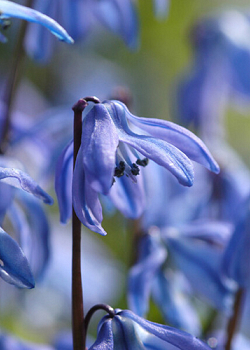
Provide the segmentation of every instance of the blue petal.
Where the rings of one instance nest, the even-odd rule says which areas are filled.
[[[115,178],[115,182],[112,187],[108,195],[111,200],[115,206],[124,216],[128,218],[135,219],[139,217],[142,213],[145,207],[145,195],[143,177],[141,173],[137,180],[136,184],[131,181],[131,179],[126,176],[123,176],[119,178]]]
[[[122,141],[130,145],[146,157],[153,160],[158,164],[168,169],[172,174],[176,176],[179,182],[184,185],[189,186],[193,185],[193,177],[194,177],[192,164],[188,157],[177,148],[166,141],[143,135],[136,134],[129,129],[126,117],[126,107],[122,103],[109,101],[104,101],[103,104],[105,105],[113,120],[117,129],[120,141]]]
[[[250,261],[249,257],[250,241],[250,234],[249,230],[250,220],[249,209],[243,208],[241,217],[237,224],[227,247],[224,254],[222,262],[222,271],[226,276],[235,280],[241,287],[246,288],[250,287],[250,274],[249,267]]]
[[[141,254],[142,256],[136,264],[130,269],[128,281],[128,298],[129,308],[134,312],[140,316],[144,316],[148,310],[150,294],[153,282],[156,274],[163,264],[166,259],[167,255],[167,251],[160,243],[155,235],[148,235],[142,238],[140,246]]]
[[[19,241],[25,254],[28,259],[33,274],[36,280],[42,277],[49,261],[50,251],[50,232],[48,220],[41,204],[38,200],[29,195],[24,192],[20,192],[18,195],[18,199],[21,204],[22,209],[26,211],[23,213],[19,207],[13,204],[8,214],[11,215],[11,221],[16,230],[17,234],[20,238]]]
[[[211,350],[211,348],[197,338],[187,333],[174,328],[155,323],[145,320],[128,310],[124,310],[118,313],[125,318],[129,318],[138,324],[147,331],[157,337],[163,340],[167,343],[169,343],[175,346],[179,349],[184,350]],[[162,350],[164,349],[162,346]]]
[[[125,105],[118,101],[115,102],[116,107],[118,102],[125,110],[126,116],[130,121],[141,129],[144,130],[154,137],[164,140],[170,143],[179,149],[184,153],[191,159],[201,164],[217,174],[219,171],[219,167],[207,148],[204,144],[198,137],[188,130],[174,123],[167,121],[159,119],[153,118],[145,118],[137,117],[131,114],[128,110]]]
[[[124,41],[131,49],[135,49],[138,47],[139,35],[139,22],[136,7],[132,0],[122,0],[124,1],[116,0],[106,0],[97,3],[94,12],[94,13],[104,25],[116,34],[120,35]]]
[[[129,318],[121,316],[122,315],[116,315],[113,319],[112,325],[114,336],[114,348],[117,350],[126,350],[130,349],[137,350],[146,350],[140,338],[137,333],[135,328],[135,324]]]
[[[115,156],[119,141],[117,132],[114,124],[105,106],[101,104],[96,104],[85,117],[83,122],[81,148],[82,146],[82,159],[86,176],[88,180],[89,185],[96,191],[103,194],[108,194],[112,184],[115,165]]]
[[[183,294],[186,292],[182,292],[181,287],[178,282],[176,284],[176,271],[173,275],[169,274],[169,276],[161,271],[159,271],[156,277],[153,282],[152,294],[154,302],[157,304],[167,323],[169,323],[173,326],[177,328],[182,329],[195,335],[200,334],[200,324],[197,313],[194,307],[189,303],[188,298]]]
[[[32,275],[30,269],[28,262],[22,251],[16,242],[4,231],[0,227],[0,276],[7,282],[21,288],[34,288],[34,280]]]
[[[60,215],[60,220],[62,223],[66,223],[72,215],[72,188],[73,166],[73,140],[65,148],[59,157],[56,169],[55,180],[55,189],[57,197],[59,207]]]
[[[113,350],[114,348],[113,338],[112,323],[112,319],[107,319],[109,320],[104,321],[102,325],[101,326],[100,330],[98,333],[97,338],[95,342],[89,349],[90,350]]]
[[[73,187],[72,191],[73,195],[73,204],[75,212],[78,217],[83,224],[91,230],[106,236],[106,233],[101,225],[102,219],[102,208],[98,196],[97,192],[93,190],[89,184],[86,179],[85,172],[82,160],[83,158],[83,149],[84,148],[80,147],[77,157],[73,177]]]
[[[31,177],[22,171],[17,169],[11,168],[4,168],[0,167],[0,181],[6,183],[11,186],[19,188],[27,192],[32,194],[43,201],[45,203],[49,204],[53,204],[53,199],[39,186],[37,184]]]
[[[55,36],[62,41],[69,43],[73,43],[73,40],[63,28],[55,21],[49,17],[37,11],[27,7],[11,2],[12,1],[0,0],[0,14],[1,12],[0,18],[7,18],[14,17],[23,19],[28,21],[37,23],[42,25],[49,29]]]
[[[205,297],[213,305],[219,309],[223,309],[227,311],[230,308],[232,300],[232,289],[227,284],[222,275],[220,270],[221,258],[221,250],[214,246],[210,246],[204,242],[186,239],[183,237],[168,236],[166,243],[171,251],[175,262],[179,268],[185,275],[190,282],[193,289],[199,293],[199,295]],[[203,280],[207,280],[206,284],[204,284]],[[208,284],[210,288],[207,288]]]

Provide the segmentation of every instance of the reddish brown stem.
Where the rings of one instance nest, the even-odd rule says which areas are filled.
[[[85,340],[86,336],[85,331],[84,317],[83,298],[82,288],[81,267],[81,223],[75,213],[74,208],[72,208],[72,323],[73,345],[74,350],[85,350]],[[80,99],[73,107],[74,115],[74,168],[77,155],[79,149],[81,144],[82,124],[82,113],[87,104],[87,103],[84,99]]]

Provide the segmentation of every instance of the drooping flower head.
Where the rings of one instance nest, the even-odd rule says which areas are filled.
[[[85,109],[82,126],[81,145],[77,155],[73,179],[73,188],[71,189],[72,180],[68,185],[68,178],[72,176],[71,168],[73,153],[73,143],[71,142],[66,148],[59,159],[56,177],[56,189],[60,210],[62,222],[66,222],[71,214],[71,190],[74,208],[77,215],[83,224],[95,232],[106,234],[101,225],[103,211],[97,194],[108,195],[112,198],[112,190],[116,185],[124,190],[119,193],[128,193],[136,196],[128,198],[121,211],[127,214],[133,212],[133,217],[138,216],[142,213],[144,204],[136,195],[136,183],[141,171],[147,164],[149,159],[164,167],[170,171],[182,185],[189,186],[193,185],[193,166],[190,159],[195,160],[211,170],[217,173],[220,169],[201,140],[188,130],[168,121],[149,118],[140,118],[132,115],[124,104],[118,101],[105,100],[101,103],[92,103]],[[114,197],[117,203],[117,192]],[[118,198],[122,202],[124,198]],[[132,130],[136,127],[136,132]]]
[[[113,315],[106,316],[100,321],[97,339],[93,345],[88,350],[101,350],[105,349],[109,350],[128,349],[143,349],[147,350],[152,349],[163,350],[167,349],[176,350],[209,350],[210,347],[197,338],[187,333],[174,328],[151,322],[144,319],[127,310],[122,310],[118,309],[114,311]]]

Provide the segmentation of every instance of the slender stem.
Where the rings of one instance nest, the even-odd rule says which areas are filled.
[[[2,99],[4,103],[4,109],[2,113],[2,117],[4,121],[2,128],[1,136],[0,149],[0,154],[4,154],[8,145],[11,120],[12,103],[14,98],[15,90],[21,69],[21,66],[23,62],[24,54],[23,43],[26,31],[27,25],[27,21],[22,21],[20,27],[19,34],[16,45],[15,50],[12,56],[11,68],[6,82],[6,86],[3,94]],[[26,5],[28,7],[32,7],[33,0],[27,0]]]
[[[85,317],[85,331],[87,334],[87,329],[91,318],[95,312],[99,310],[103,310],[107,312],[110,316],[112,319],[115,315],[115,311],[111,306],[104,304],[98,304],[94,306],[88,311],[88,312]]]
[[[73,345],[74,350],[85,350],[85,337],[86,339],[84,321],[83,298],[82,289],[81,266],[81,223],[75,213],[74,208],[72,208],[72,323]],[[84,99],[80,99],[72,108],[74,112],[74,166],[75,168],[76,157],[81,144],[82,122],[82,113],[87,104],[87,103]]]
[[[242,301],[244,293],[244,292],[243,288],[239,288],[237,292],[236,292],[233,310],[233,313],[230,319],[229,320],[227,328],[227,339],[225,345],[225,350],[230,350],[234,334],[236,330],[240,315]]]

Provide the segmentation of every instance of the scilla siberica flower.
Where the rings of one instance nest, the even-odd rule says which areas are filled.
[[[36,0],[34,3],[34,8],[58,20],[63,26],[72,36],[75,41],[85,38],[89,33],[96,23],[102,23],[106,28],[120,37],[130,49],[136,49],[138,46],[139,27],[137,11],[133,0],[73,0]],[[39,61],[44,63],[50,58],[54,45],[43,28],[30,26],[27,34],[25,46],[27,51],[30,56]]]
[[[88,349],[91,350],[111,350],[126,349],[141,350],[152,349],[163,350],[167,349],[172,350],[207,350],[211,348],[195,337],[187,333],[174,328],[148,321],[136,315],[128,310],[118,310],[114,310],[114,315],[105,316],[100,322],[99,329],[96,342]]]
[[[30,22],[34,22],[40,24],[48,29],[59,39],[68,43],[73,43],[73,39],[69,36],[65,29],[61,27],[58,23],[49,17],[43,14],[38,11],[32,9],[15,3],[7,0],[0,0],[0,28],[4,29],[8,27],[9,23],[9,18],[18,18],[26,20]],[[6,38],[0,33],[0,42],[6,42]]]
[[[125,193],[131,187],[136,188],[137,176],[139,179],[140,168],[145,167],[149,158],[169,170],[178,180],[182,185],[191,186],[193,182],[193,166],[190,159],[197,161],[211,170],[217,173],[220,169],[201,140],[189,131],[173,123],[163,120],[148,118],[140,118],[132,115],[124,104],[118,101],[105,100],[101,103],[92,103],[85,109],[82,127],[81,145],[77,156],[73,178],[73,188],[71,188],[72,164],[73,147],[71,142],[63,152],[58,162],[55,187],[58,199],[62,223],[66,222],[71,215],[71,195],[76,214],[83,224],[90,229],[101,234],[107,234],[101,226],[102,216],[102,210],[98,194],[108,195],[112,193],[112,188],[116,186],[120,179],[124,178],[127,180]],[[133,132],[129,125],[129,122],[137,127],[138,133]],[[140,215],[144,207],[136,213]],[[126,204],[131,206],[131,200]],[[136,196],[135,191],[130,191]]]

